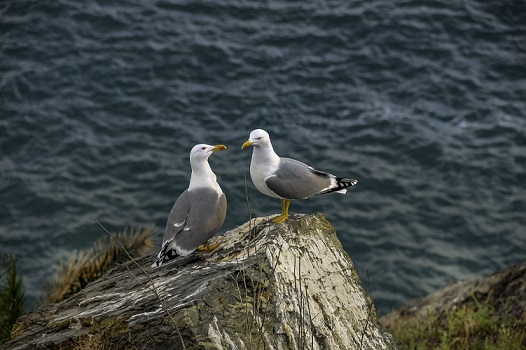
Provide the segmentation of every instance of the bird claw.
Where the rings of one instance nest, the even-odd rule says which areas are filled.
[[[288,217],[288,215],[283,215],[283,214],[278,216],[272,220],[274,223],[279,224],[286,220]]]
[[[214,242],[216,243],[211,244],[210,245],[208,241],[206,243],[202,244],[195,249],[198,251],[204,252],[208,253],[213,251],[219,247],[221,245],[222,241]]]

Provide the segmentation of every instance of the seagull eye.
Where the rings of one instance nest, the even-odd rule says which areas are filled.
[[[262,139],[262,137],[258,137],[255,139],[260,140]]]
[[[200,149],[205,150],[206,150],[206,147],[203,147]]]

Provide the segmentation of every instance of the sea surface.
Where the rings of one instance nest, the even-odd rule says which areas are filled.
[[[166,219],[175,199],[189,185],[189,151],[195,143],[226,144],[229,150],[212,155],[210,162],[228,199],[228,214],[221,233],[249,220],[245,192],[245,176],[253,214],[259,217],[280,212],[280,201],[260,194],[249,180],[250,149],[239,149],[253,128],[267,129],[277,154],[302,160],[315,168],[360,181],[347,195],[329,194],[291,203],[291,213],[323,213],[333,225],[381,315],[415,297],[421,297],[453,281],[478,277],[526,259],[526,1],[432,1],[414,0],[321,1],[247,0],[135,1],[7,0],[0,4],[0,254],[15,254],[24,280],[28,308],[35,307],[45,282],[55,274],[56,266],[74,250],[87,248],[96,240],[106,236],[95,220],[115,231],[128,227],[154,224],[159,246]]]

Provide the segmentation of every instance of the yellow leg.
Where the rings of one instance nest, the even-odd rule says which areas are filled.
[[[277,217],[272,221],[278,224],[283,222],[284,221],[288,218],[288,211],[290,203],[290,200],[286,199],[281,199],[282,212],[280,216]]]
[[[208,241],[207,242],[197,247],[196,250],[199,251],[203,252],[203,251],[208,253],[213,251],[213,250],[217,249],[222,242],[223,241],[218,241],[210,245]]]

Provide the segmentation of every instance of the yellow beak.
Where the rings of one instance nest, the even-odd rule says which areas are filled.
[[[213,152],[222,150],[226,150],[227,149],[225,145],[219,144],[220,145],[215,145],[211,151]]]
[[[252,142],[249,141],[251,140],[247,140],[242,146],[241,149],[243,149],[247,147],[252,146]]]

